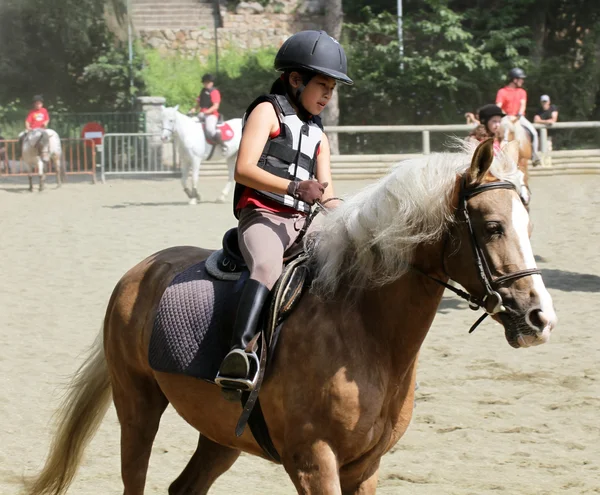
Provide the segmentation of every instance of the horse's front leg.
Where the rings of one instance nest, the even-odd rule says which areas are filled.
[[[234,155],[227,158],[228,174],[228,181],[221,193],[218,199],[218,202],[225,202],[229,194],[234,183],[234,175],[236,159],[237,155]]]
[[[191,191],[188,187],[187,184],[189,173],[190,160],[184,155],[179,155],[182,156],[181,161],[181,184],[184,191],[188,198],[192,197]]]
[[[38,158],[38,165],[39,185],[39,190],[40,192],[44,190],[45,178],[45,173],[44,166],[45,164],[43,160],[39,157]]]
[[[342,495],[336,456],[328,443],[322,440],[316,440],[311,443],[307,440],[301,440],[298,435],[298,443],[292,441],[290,445],[286,439],[286,448],[282,459],[283,465],[300,495]],[[299,424],[296,428],[299,432],[304,430]]]
[[[201,197],[197,189],[197,184],[199,179],[199,175],[201,163],[201,158],[197,156],[192,156],[191,163],[192,161],[192,187],[190,204],[195,204],[199,201],[201,201]]]
[[[379,472],[380,459],[376,459],[378,460],[365,472],[357,479],[354,473],[344,473],[344,469],[342,469],[341,478],[342,491],[343,495],[375,495],[377,487]]]
[[[57,181],[57,188],[60,188],[62,184],[62,166],[59,159],[55,157],[53,159],[52,157],[52,162],[54,165],[54,169],[56,173]]]

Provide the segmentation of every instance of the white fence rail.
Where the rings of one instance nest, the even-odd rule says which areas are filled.
[[[100,163],[102,180],[111,175],[129,176],[134,175],[175,175],[180,173],[175,147],[172,143],[163,144],[158,134],[106,134],[100,147],[101,156]],[[357,134],[380,133],[422,133],[422,153],[395,154],[338,155],[332,157],[332,171],[337,178],[364,178],[381,176],[388,172],[393,164],[403,160],[431,153],[430,137],[432,132],[441,132],[450,135],[465,136],[474,126],[462,125],[433,125],[411,126],[398,125],[382,126],[327,126],[324,131],[329,132]],[[546,162],[552,166],[543,170],[534,169],[534,173],[579,173],[600,172],[600,149],[548,151],[548,126],[536,124],[540,134],[540,146]],[[209,161],[202,164],[200,176],[227,178],[227,167],[224,161]],[[600,128],[600,122],[559,122],[550,127],[554,129],[581,129]]]
[[[467,133],[475,127],[474,125],[458,124],[456,125],[417,125],[413,126],[401,125],[361,126],[326,126],[325,131],[331,133],[351,133],[355,134],[376,133],[392,133],[396,132],[409,133],[421,133],[422,137],[422,154],[431,154],[430,141],[431,132],[442,132],[447,133],[456,132]],[[539,130],[540,138],[540,150],[547,153],[548,147],[548,129],[579,129],[600,128],[600,122],[596,121],[588,122],[558,122],[550,126],[542,124],[533,124]]]

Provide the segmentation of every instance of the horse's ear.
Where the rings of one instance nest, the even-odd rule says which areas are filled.
[[[491,167],[494,157],[494,139],[490,138],[482,142],[475,150],[472,160],[469,173],[470,182],[472,185],[481,183],[487,174],[490,167]]]
[[[178,111],[179,107],[179,105],[176,105],[174,108],[176,112]]]
[[[502,149],[503,153],[511,160],[516,164],[518,164],[519,158],[519,141],[514,140],[507,143]]]

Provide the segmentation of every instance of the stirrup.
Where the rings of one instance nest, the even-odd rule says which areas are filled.
[[[223,376],[222,377],[218,371],[215,381],[216,384],[224,389],[235,390],[246,392],[251,392],[256,386],[258,379],[258,373],[260,365],[258,357],[254,352],[250,353],[247,352],[246,355],[250,362],[250,366],[249,377],[243,378],[239,378]]]

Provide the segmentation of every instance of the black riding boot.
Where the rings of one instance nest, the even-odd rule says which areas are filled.
[[[219,378],[231,378],[234,382],[236,379],[243,380],[248,380],[250,371],[250,364],[249,357],[245,350],[248,344],[256,334],[257,327],[262,310],[270,291],[264,284],[252,279],[246,281],[241,295],[235,321],[231,343],[232,350],[227,354],[222,363],[219,370]],[[231,385],[230,383],[220,385]]]
[[[219,145],[221,149],[224,154],[227,150],[227,144],[222,140],[222,136],[221,131],[217,130],[213,136],[213,141],[215,142],[215,146]]]

